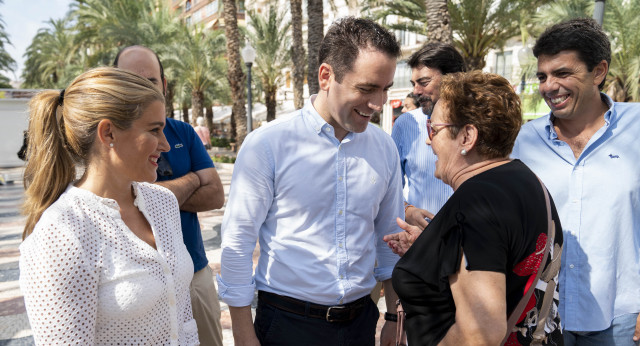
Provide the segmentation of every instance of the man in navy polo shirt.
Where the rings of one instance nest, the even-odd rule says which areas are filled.
[[[156,183],[170,189],[176,196],[180,206],[183,239],[194,263],[194,274],[190,291],[193,313],[198,329],[199,339],[202,345],[222,345],[222,337],[220,319],[220,307],[214,282],[213,270],[209,267],[204,247],[197,212],[221,208],[224,203],[224,189],[212,161],[192,126],[181,121],[167,118],[164,133],[171,148],[169,152],[163,154],[158,163],[158,178]],[[166,81],[161,63],[154,51],[142,46],[131,46],[120,50],[114,62],[114,66],[136,73],[150,80],[165,94],[166,88]]]

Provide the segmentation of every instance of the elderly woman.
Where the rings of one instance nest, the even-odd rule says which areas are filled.
[[[498,345],[503,340],[509,345],[538,343],[548,345],[563,344],[557,310],[557,277],[563,235],[553,201],[548,204],[546,191],[537,178],[522,162],[508,158],[521,125],[520,101],[508,81],[498,75],[475,72],[466,74],[456,73],[443,77],[438,102],[428,125],[429,143],[437,157],[435,176],[453,188],[454,193],[424,231],[397,220],[405,231],[385,238],[394,251],[403,255],[393,271],[393,284],[406,314],[406,328],[409,345]],[[508,315],[516,326],[508,327]],[[532,283],[536,289],[526,295]],[[555,239],[550,229],[555,223]]]
[[[35,95],[30,104],[28,163],[25,169],[26,200],[24,207],[27,218],[24,233],[26,238],[20,247],[20,284],[36,344],[123,345],[193,345],[198,343],[197,328],[191,312],[189,286],[193,273],[193,264],[182,239],[178,203],[175,196],[168,190],[152,183],[156,180],[157,159],[170,148],[162,130],[165,124],[164,97],[149,80],[127,72],[111,68],[99,68],[83,73],[62,91],[48,90]],[[81,169],[84,174],[76,181],[76,169]]]

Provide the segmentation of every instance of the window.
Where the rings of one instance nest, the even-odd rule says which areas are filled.
[[[206,5],[205,10],[205,17],[208,17],[218,12],[218,0],[215,0]]]
[[[185,12],[190,11],[191,7],[192,3],[191,5],[191,0],[187,0],[185,6]]]
[[[511,79],[512,75],[512,57],[513,51],[507,51],[505,52],[497,53],[496,56],[495,73],[500,75],[509,80]]]

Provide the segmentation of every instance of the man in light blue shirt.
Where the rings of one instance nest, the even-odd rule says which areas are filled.
[[[403,215],[402,189],[398,154],[391,138],[368,121],[374,112],[381,110],[391,86],[400,49],[393,34],[370,20],[347,17],[332,24],[323,40],[319,53],[319,92],[298,112],[291,117],[274,121],[247,136],[237,157],[222,227],[221,273],[218,278],[220,296],[230,307],[234,337],[237,344],[288,345],[374,345],[379,312],[369,295],[377,280],[384,282],[387,311],[393,315],[397,297],[390,282],[392,270],[398,258],[385,244],[382,236],[400,231],[395,219]],[[396,324],[388,320],[381,331],[381,345],[394,344]],[[256,288],[259,292],[255,322],[253,326],[250,305]],[[261,253],[253,276],[252,255],[258,239]]]
[[[421,107],[403,114],[396,119],[392,131],[392,137],[397,147],[401,162],[403,187],[407,182],[409,189],[408,197],[405,201],[405,220],[410,224],[424,228],[428,224],[426,218],[431,219],[439,210],[453,193],[452,189],[434,176],[436,158],[430,146],[426,144],[427,134],[426,122],[439,98],[440,81],[442,76],[448,73],[461,72],[465,70],[464,60],[454,47],[450,45],[436,42],[427,44],[411,56],[408,61],[408,65],[412,68],[412,77],[413,93]]]
[[[640,103],[615,103],[600,91],[604,85],[611,57],[609,40],[598,24],[590,19],[577,19],[551,26],[539,38],[533,50],[538,60],[538,78],[540,82],[540,92],[551,109],[550,114],[525,124],[516,141],[512,157],[521,159],[542,179],[555,201],[563,227],[564,246],[560,279],[560,312],[564,326],[565,345],[637,345],[640,334],[640,218],[640,149],[636,143],[640,130]]]

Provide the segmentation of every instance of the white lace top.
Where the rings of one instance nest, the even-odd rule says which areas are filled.
[[[146,183],[134,183],[135,203],[149,222],[154,234],[157,251],[131,232],[121,218],[118,204],[113,200],[99,197],[88,191],[70,185],[57,201],[43,213],[33,232],[20,246],[20,286],[25,298],[26,308],[36,344],[123,345],[198,345],[197,329],[190,305],[189,287],[193,274],[193,264],[182,239],[178,204],[174,195],[163,187]]]

